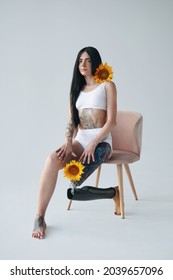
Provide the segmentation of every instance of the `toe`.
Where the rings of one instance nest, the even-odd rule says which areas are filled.
[[[41,227],[38,231],[38,237],[39,239],[43,239],[45,235],[45,231],[43,227]]]

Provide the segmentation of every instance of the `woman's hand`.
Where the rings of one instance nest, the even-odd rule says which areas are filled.
[[[57,157],[63,162],[65,161],[67,157],[71,155],[75,157],[77,156],[73,151],[72,147],[72,143],[70,142],[68,142],[66,143],[59,148],[60,149],[56,150]]]
[[[96,146],[93,142],[90,142],[86,147],[81,156],[79,159],[79,162],[80,160],[83,164],[85,163],[90,164],[92,160],[93,162],[95,161],[94,154]]]

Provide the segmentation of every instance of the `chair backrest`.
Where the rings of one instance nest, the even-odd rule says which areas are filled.
[[[115,127],[113,129],[111,133],[112,134],[112,138],[113,150],[118,150],[132,152],[136,154],[140,157],[141,150],[142,144],[142,135],[143,117],[140,113],[136,112],[124,111],[118,111],[117,114],[117,123]]]

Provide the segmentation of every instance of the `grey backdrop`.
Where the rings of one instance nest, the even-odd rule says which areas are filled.
[[[171,218],[173,186],[172,163],[172,146],[173,140],[172,117],[172,80],[173,44],[172,33],[173,19],[172,15],[173,5],[172,0],[109,0],[105,1],[95,0],[29,0],[0,0],[0,131],[1,135],[0,148],[0,218],[2,227],[0,231],[1,259],[53,258],[58,259],[99,258],[103,259],[116,258],[128,259],[139,258],[172,258]],[[132,166],[135,181],[137,185],[137,189],[142,201],[136,205],[130,193],[126,209],[127,218],[122,222],[119,218],[112,238],[105,238],[104,213],[98,214],[98,218],[102,219],[101,228],[93,222],[90,226],[96,229],[84,238],[81,233],[81,241],[87,245],[80,252],[74,248],[70,233],[75,224],[73,240],[80,239],[79,229],[80,224],[70,223],[69,217],[75,219],[74,213],[81,219],[84,209],[90,216],[92,207],[96,207],[97,203],[89,206],[82,204],[76,212],[68,213],[67,221],[63,224],[66,214],[66,188],[68,184],[61,173],[58,187],[49,210],[49,220],[52,224],[52,230],[47,240],[40,245],[30,238],[34,216],[36,209],[38,180],[47,154],[62,144],[64,140],[64,134],[67,118],[67,105],[74,61],[79,50],[88,45],[96,47],[100,52],[103,60],[113,66],[114,78],[118,92],[118,109],[125,110],[140,111],[144,117],[143,145],[141,161]],[[101,234],[102,244],[114,243],[118,228],[121,233],[130,231],[131,227],[138,229],[148,221],[148,216],[151,223],[147,228],[154,228],[153,223],[158,218],[157,226],[152,234],[145,234],[146,226],[142,227],[142,231],[134,238],[138,239],[143,233],[146,238],[140,240],[138,248],[129,250],[135,240],[131,239],[121,250],[112,252],[109,247],[101,248],[94,238],[95,232]],[[105,167],[102,185],[114,184],[117,179],[113,169]],[[49,249],[52,242],[61,248],[58,252]],[[125,236],[120,234],[117,238],[118,245],[121,240],[124,245]],[[87,244],[95,243],[95,251],[91,253]],[[66,246],[68,239],[70,250],[65,250],[60,247]],[[163,250],[156,250],[159,244],[163,244]],[[94,208],[92,212],[92,217],[98,211]],[[97,204],[102,209],[104,204]],[[111,232],[112,219],[109,226]],[[145,247],[140,250],[141,243]],[[104,207],[109,207],[106,201]],[[62,215],[57,218],[58,212]],[[129,222],[128,217],[134,220]],[[64,234],[66,239],[62,242]],[[90,180],[93,184],[94,177]],[[157,235],[162,230],[162,235]],[[122,225],[128,227],[122,229]],[[24,244],[30,244],[27,248]],[[53,229],[56,224],[58,228]],[[85,232],[89,230],[87,226]]]

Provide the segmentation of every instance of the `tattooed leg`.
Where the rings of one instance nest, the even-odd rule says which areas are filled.
[[[80,180],[75,182],[73,182],[74,187],[80,186],[98,167],[108,159],[111,153],[111,148],[109,144],[105,142],[101,142],[103,143],[99,143],[96,148],[95,151],[94,155],[95,161],[88,164],[84,164],[85,168],[84,169],[84,173],[82,175]]]
[[[40,216],[37,216],[35,220],[34,227],[32,235],[32,237],[40,239],[46,238],[45,237],[46,224],[44,218]]]
[[[80,181],[77,181],[75,185],[78,186],[79,186],[95,171],[102,163],[106,162],[109,157],[111,153],[111,148],[109,144],[105,142],[103,142],[98,144],[95,150],[94,157],[95,157],[95,161],[90,163],[91,164],[84,164],[85,167],[84,172],[81,177]]]
[[[72,202],[72,200],[85,201],[101,199],[113,199],[113,200],[115,204],[115,210],[114,214],[118,215],[122,214],[120,212],[120,204],[119,189],[117,185],[117,187],[105,188],[95,188],[91,186],[83,186],[85,187],[72,189],[70,187],[67,191],[67,196]],[[96,148],[95,153],[95,162],[88,164],[85,165],[85,171],[82,175],[80,181],[76,182],[75,187],[80,186],[97,168],[109,158],[111,151],[110,145],[104,142],[99,144]],[[71,203],[70,202],[68,209],[70,209],[70,207]]]

